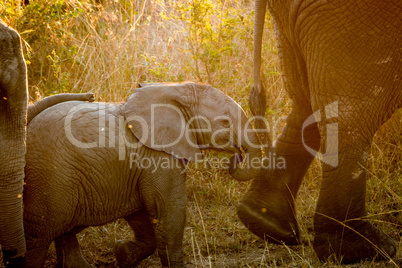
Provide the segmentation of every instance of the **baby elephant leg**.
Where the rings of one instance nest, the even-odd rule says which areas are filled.
[[[183,239],[186,216],[186,203],[185,180],[185,173],[178,174],[174,169],[172,174],[168,174],[164,177],[165,181],[160,178],[158,179],[164,183],[157,185],[155,192],[154,192],[146,197],[146,205],[154,227],[157,241],[157,249],[163,267],[183,267],[183,258],[184,256],[182,243]]]
[[[56,250],[57,254],[57,260],[58,262],[57,267],[71,268],[76,267],[86,267],[88,268],[93,267],[83,258],[78,241],[76,237],[76,232],[70,231],[55,239]]]
[[[125,218],[133,230],[135,234],[135,241],[125,241],[121,240],[117,241],[114,249],[116,258],[118,263],[118,267],[131,267],[152,254],[156,249],[156,238],[154,230],[148,214],[145,209],[140,211],[133,213]]]
[[[27,247],[26,258],[26,267],[29,268],[39,268],[43,267],[51,241],[44,240],[38,239],[32,239],[26,234]]]

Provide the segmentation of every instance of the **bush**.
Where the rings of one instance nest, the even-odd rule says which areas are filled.
[[[25,8],[17,1],[0,3],[0,11],[6,23],[15,28],[20,32],[25,44],[25,56],[28,66],[30,96],[32,100],[54,93],[90,91],[97,93],[98,99],[112,101],[123,100],[130,94],[130,90],[139,82],[181,81],[188,80],[209,83],[232,95],[245,106],[250,83],[252,60],[252,26],[253,15],[252,4],[234,0],[228,1],[197,0],[181,1],[131,1],[127,0],[113,1],[71,0],[34,0]],[[275,42],[267,42],[270,51],[274,51],[275,60],[269,60],[267,68],[276,69]],[[274,71],[273,76],[278,80],[278,73]],[[268,24],[269,31],[273,31],[269,22]]]

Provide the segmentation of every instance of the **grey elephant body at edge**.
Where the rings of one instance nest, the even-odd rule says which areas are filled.
[[[4,262],[18,265],[19,262],[22,265],[25,252],[25,244],[22,217],[22,193],[24,173],[25,157],[25,135],[27,100],[27,86],[26,67],[22,52],[21,40],[18,33],[4,24],[0,20],[0,51],[1,55],[0,78],[0,147],[2,151],[0,159],[0,244],[2,247]]]
[[[262,37],[265,13],[267,7],[273,18],[284,85],[293,102],[291,112],[274,148],[268,138],[263,138],[267,143],[267,150],[273,150],[278,157],[282,156],[286,158],[287,169],[266,171],[259,179],[254,180],[249,190],[239,203],[238,215],[248,228],[256,234],[272,242],[299,243],[299,231],[295,216],[294,201],[304,175],[319,148],[323,156],[323,178],[314,221],[315,238],[313,245],[318,257],[323,260],[333,255],[344,263],[353,262],[379,255],[388,259],[396,253],[396,244],[393,240],[364,219],[367,215],[365,204],[367,161],[374,134],[402,105],[402,1],[293,1],[257,0],[255,4],[254,53],[254,87],[250,95],[250,107],[254,115],[265,116],[265,92],[260,78]]]
[[[125,104],[116,104],[68,102],[46,110],[34,118],[28,126],[27,135],[27,149],[26,184],[24,192],[24,219],[27,243],[27,261],[29,267],[41,267],[51,242],[55,239],[59,262],[63,261],[63,267],[83,267],[88,265],[81,255],[75,234],[86,227],[104,224],[123,217],[135,232],[136,241],[119,241],[114,249],[120,267],[130,267],[158,249],[162,265],[174,267],[183,265],[182,241],[186,207],[185,180],[185,163],[189,160],[195,160],[200,148],[210,148],[236,153],[241,146],[252,157],[261,158],[260,146],[253,148],[247,146],[244,140],[229,142],[231,138],[226,130],[230,121],[237,123],[241,122],[242,130],[248,129],[247,138],[258,145],[258,137],[253,129],[244,125],[247,119],[243,111],[233,100],[210,86],[191,83],[155,85],[137,89]],[[171,146],[172,137],[178,138],[186,122],[190,122],[191,128],[186,138],[179,140]],[[231,175],[236,178],[243,172],[249,177],[251,170],[234,169]],[[223,147],[211,145],[211,131],[215,133],[215,138]],[[211,130],[197,133],[197,129]],[[259,175],[258,166],[254,172]],[[205,119],[196,119],[201,115]],[[205,120],[211,123],[209,128]],[[235,131],[234,136],[241,135]]]
[[[0,243],[2,248],[3,256],[3,260],[6,267],[24,267],[25,263],[25,253],[26,249],[24,235],[22,209],[22,199],[25,158],[25,149],[26,125],[29,120],[47,108],[62,102],[71,100],[94,101],[93,94],[89,93],[83,94],[60,94],[45,98],[27,107],[27,78],[26,65],[23,56],[20,36],[16,31],[5,25],[0,19],[0,52],[1,56],[0,69],[0,146],[1,150],[0,159]]]

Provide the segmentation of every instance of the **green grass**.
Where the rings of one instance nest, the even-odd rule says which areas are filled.
[[[252,45],[253,1],[230,0],[223,2],[212,0],[175,1],[141,0],[97,1],[104,4],[97,4],[89,0],[37,0],[25,9],[18,8],[18,1],[6,1],[0,4],[0,17],[19,31],[25,42],[24,51],[28,66],[30,100],[34,101],[48,95],[64,92],[94,92],[98,101],[117,102],[125,101],[138,82],[191,81],[209,83],[235,99],[249,113],[247,101],[252,82]],[[339,267],[337,262],[322,264],[317,260],[310,244],[289,247],[267,244],[252,234],[241,224],[236,215],[236,205],[250,183],[233,181],[226,171],[213,168],[203,168],[190,165],[186,184],[188,200],[187,219],[184,241],[185,263],[190,267]],[[369,172],[367,196],[367,206],[371,220],[399,242],[399,250],[394,260],[401,265],[402,255],[402,113],[398,112],[376,135],[369,160]],[[273,27],[268,16],[264,38],[263,70],[268,90],[268,120],[271,126],[271,134],[274,138],[279,135],[290,109],[290,101],[285,93],[280,79],[278,61]],[[123,219],[100,227],[89,227],[78,236],[85,258],[96,267],[114,267],[113,244],[115,240],[132,238],[133,234]],[[315,160],[305,176],[297,201],[298,218],[302,232],[309,242],[313,237],[312,223],[321,177],[321,164]],[[396,267],[392,262],[374,263],[366,261],[349,267]],[[140,267],[160,267],[159,257],[155,254],[142,262]],[[51,248],[46,266],[51,268],[55,263],[55,250]]]

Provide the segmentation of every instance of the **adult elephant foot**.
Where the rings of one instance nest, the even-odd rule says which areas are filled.
[[[130,215],[125,218],[133,230],[135,234],[135,241],[124,241],[120,240],[116,242],[114,249],[115,254],[117,261],[119,267],[132,267],[155,252],[156,248],[157,248],[156,237],[153,227],[148,214],[145,210],[141,210]]]
[[[313,244],[316,254],[320,260],[325,260],[331,257],[334,257],[343,263],[353,263],[365,259],[371,259],[375,258],[382,259],[388,259],[396,253],[397,246],[394,240],[368,222],[364,221],[360,221],[356,224],[349,224],[348,226],[332,228],[326,225],[322,225],[319,228],[315,227],[316,234]]]
[[[299,244],[299,228],[295,217],[294,202],[292,198],[288,198],[287,194],[281,191],[273,191],[270,189],[270,185],[261,181],[254,180],[251,189],[243,197],[239,203],[237,212],[238,216],[245,226],[255,234],[261,238],[273,243],[292,245]],[[259,193],[264,193],[263,197],[259,198],[255,195]],[[259,192],[253,191],[253,188],[260,189]],[[266,188],[268,189],[261,190],[261,188]]]

